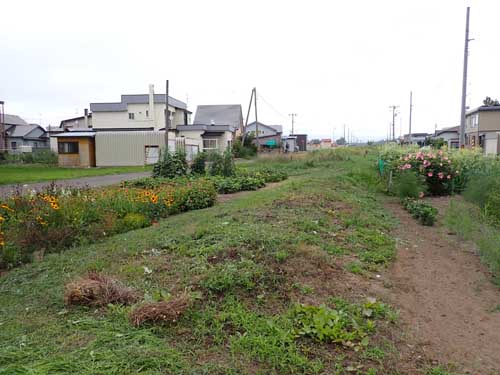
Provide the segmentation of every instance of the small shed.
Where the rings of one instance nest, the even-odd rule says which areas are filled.
[[[66,132],[53,136],[57,138],[58,154],[58,164],[62,167],[96,167],[95,146],[95,132]]]

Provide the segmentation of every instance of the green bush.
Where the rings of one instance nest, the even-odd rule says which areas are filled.
[[[422,201],[411,198],[405,198],[402,202],[405,209],[416,219],[423,225],[429,226],[433,226],[436,220],[437,216],[438,210],[432,206]]]
[[[210,163],[209,170],[209,174],[212,176],[223,176],[223,172],[224,164],[223,157],[217,152],[211,152],[208,156],[208,160]]]
[[[166,149],[162,154],[159,161],[154,165],[153,170],[153,177],[175,178],[181,176],[185,176],[188,170],[188,166],[185,151],[179,150],[172,154]]]
[[[256,190],[266,185],[262,178],[247,176],[223,177],[217,176],[219,177],[212,178],[217,191],[221,194],[227,194],[234,193],[240,191],[245,191]]]
[[[34,163],[46,164],[51,165],[57,165],[58,161],[58,154],[50,150],[39,150],[41,151],[36,151],[32,153],[32,158]]]
[[[392,193],[402,199],[409,197],[410,198],[419,198],[425,193],[426,189],[426,185],[424,181],[421,176],[412,171],[404,171],[398,175],[394,178],[393,185],[391,188]]]
[[[255,137],[251,134],[246,134],[244,145],[242,142],[242,137],[237,138],[233,145],[232,150],[234,157],[241,158],[251,158],[257,154],[257,148],[254,142]]]
[[[222,176],[227,177],[231,177],[235,175],[236,173],[236,169],[234,159],[232,152],[228,149],[223,153],[222,160],[222,168],[221,172]]]
[[[207,155],[205,152],[201,152],[197,154],[193,160],[191,167],[191,173],[195,175],[205,175],[206,171],[206,163]]]
[[[140,213],[129,213],[125,215],[125,216],[121,221],[119,225],[121,226],[120,231],[126,231],[138,229],[146,227],[150,225],[151,223],[149,219],[144,215]]]

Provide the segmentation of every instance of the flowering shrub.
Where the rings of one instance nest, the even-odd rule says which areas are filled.
[[[441,150],[436,152],[431,150],[426,152],[421,151],[414,153],[409,153],[401,157],[397,160],[393,162],[393,169],[397,174],[406,171],[412,171],[424,177],[428,188],[428,192],[432,195],[444,195],[449,194],[453,191],[454,185],[454,180],[460,175],[460,171],[456,167],[449,156]]]
[[[62,189],[51,189],[47,192],[13,196],[0,204],[0,269],[31,261],[34,254],[42,255],[46,252],[59,251],[79,243],[94,241],[110,235],[148,226],[156,220],[179,212],[209,207],[215,203],[217,194],[213,183],[205,178],[194,181],[175,181],[152,188],[131,188],[127,187],[98,190]]]

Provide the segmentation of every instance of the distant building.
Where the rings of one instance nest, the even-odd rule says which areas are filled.
[[[432,138],[435,139],[443,139],[446,143],[449,149],[450,148],[458,148],[459,146],[459,126],[453,126],[455,127],[450,127],[441,129],[436,131]]]
[[[277,148],[281,146],[282,129],[282,125],[268,125],[258,122],[258,130],[259,134],[258,141],[260,145],[264,148]],[[256,137],[257,126],[255,121],[251,123],[245,128],[245,134],[251,134]],[[257,140],[254,141],[256,144]]]
[[[16,115],[4,114],[4,123],[6,134],[7,146],[7,150],[13,152],[30,152],[34,149],[45,148],[49,148],[49,139],[46,130],[38,124],[29,124],[19,116]]]
[[[500,106],[482,106],[467,112],[466,116],[465,139],[465,145],[469,147],[481,146],[486,154],[500,154]]]
[[[307,151],[307,134],[292,134],[289,136],[295,136],[297,141],[298,152],[299,151]]]
[[[427,138],[431,136],[431,134],[425,133],[412,133],[410,138],[410,134],[404,134],[402,142],[405,144],[417,144],[420,146],[424,146],[426,143]]]
[[[321,139],[320,144],[320,148],[322,149],[331,148],[333,145],[333,143],[331,139],[329,138],[325,139]]]

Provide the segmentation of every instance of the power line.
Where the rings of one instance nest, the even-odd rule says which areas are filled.
[[[258,92],[258,97],[272,110],[277,114],[283,118],[284,119],[288,120],[288,117],[284,115],[273,106],[259,93]]]

